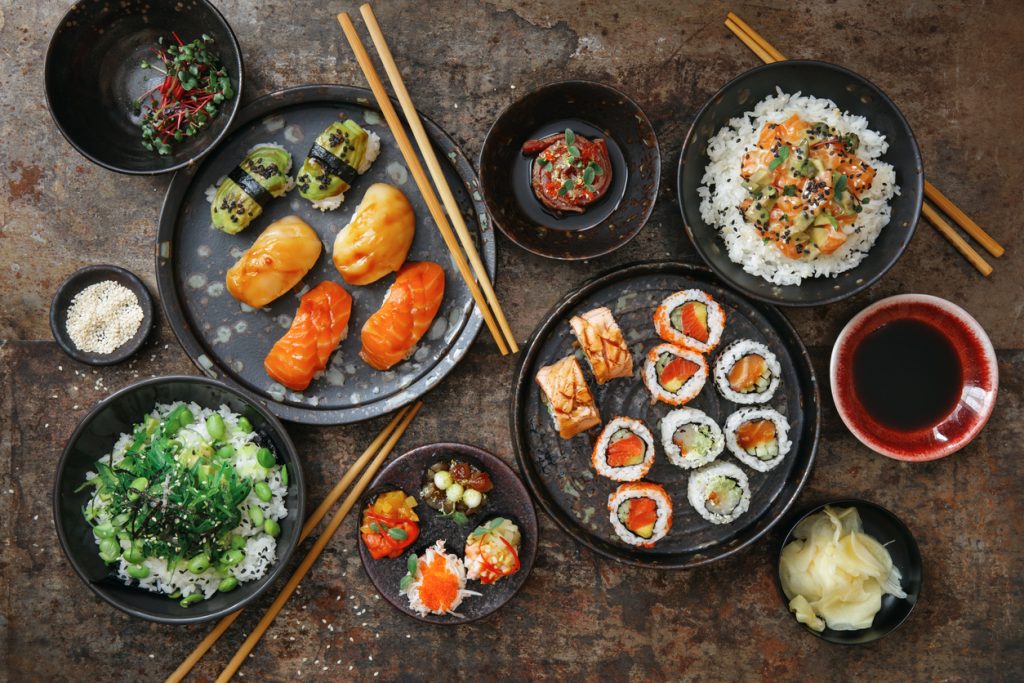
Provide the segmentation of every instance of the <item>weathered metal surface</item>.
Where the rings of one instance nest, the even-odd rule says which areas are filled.
[[[654,123],[664,158],[661,197],[647,229],[617,253],[592,262],[558,263],[535,257],[500,239],[497,290],[521,341],[567,289],[600,271],[634,260],[667,257],[695,260],[674,202],[674,159],[691,118],[708,94],[758,60],[721,25],[727,9],[734,9],[791,57],[815,57],[845,64],[879,85],[905,112],[921,144],[927,176],[1008,248],[985,281],[927,225],[922,225],[905,256],[883,280],[855,298],[823,308],[787,312],[811,349],[819,377],[825,377],[831,341],[856,310],[891,293],[914,291],[944,296],[963,306],[987,328],[999,352],[1002,385],[995,413],[980,438],[956,457],[915,466],[872,455],[843,428],[825,391],[821,446],[810,483],[797,505],[829,496],[858,496],[879,502],[900,515],[917,535],[925,561],[925,587],[917,611],[897,634],[864,648],[840,649],[800,632],[779,601],[772,578],[773,536],[731,560],[688,572],[661,572],[614,564],[574,544],[543,514],[537,562],[522,592],[495,616],[454,631],[417,624],[375,597],[351,541],[356,520],[348,520],[243,669],[244,680],[433,679],[444,677],[598,679],[1012,679],[1024,666],[1021,567],[1024,470],[1018,465],[1024,418],[1024,286],[1019,213],[1024,143],[1020,130],[1024,77],[1017,67],[1024,15],[1014,0],[988,3],[799,2],[776,9],[752,3],[601,2],[553,2],[375,3],[415,101],[475,158],[493,117],[524,90],[565,77],[609,82],[637,100]],[[58,551],[48,499],[57,456],[79,417],[98,399],[141,376],[194,370],[163,322],[132,364],[95,371],[67,360],[50,339],[46,314],[51,295],[63,277],[84,264],[110,262],[130,268],[153,286],[153,235],[167,179],[118,177],[79,158],[50,123],[41,91],[46,40],[68,3],[0,1],[0,534],[0,632],[4,633],[0,667],[13,680],[139,680],[166,676],[208,629],[155,626],[122,615],[88,594]],[[246,102],[274,89],[309,82],[364,83],[332,15],[353,1],[219,2],[237,34],[249,65]],[[434,393],[399,448],[445,439],[472,442],[512,462],[506,407],[515,359],[499,357],[492,341],[483,334],[460,365]],[[292,430],[306,461],[312,502],[320,499],[385,422],[380,420],[356,427]],[[244,615],[197,669],[194,680],[211,680],[258,619],[257,608]]]

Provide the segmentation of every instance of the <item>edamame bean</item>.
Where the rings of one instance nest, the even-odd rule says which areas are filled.
[[[215,454],[215,458],[220,459],[228,459],[232,458],[235,454],[235,448],[230,445],[226,445],[221,447],[217,450]]]
[[[121,548],[118,542],[112,538],[103,538],[99,545],[100,555],[103,560],[108,563],[115,561],[121,555]]]
[[[96,537],[102,539],[110,539],[114,537],[115,531],[111,523],[105,523],[94,527],[93,528],[93,532]]]
[[[203,600],[204,598],[203,593],[192,593],[179,601],[179,604],[183,607],[187,607],[190,605]]]
[[[265,518],[262,509],[255,505],[251,505],[249,509],[249,516],[254,526],[262,526]]]
[[[119,514],[112,519],[112,525],[116,527],[122,527],[129,521],[131,517],[130,513],[125,512]]]
[[[271,536],[275,538],[280,534],[281,530],[279,523],[275,520],[271,519],[266,519],[264,523],[264,531]]]
[[[226,434],[226,426],[222,417],[219,413],[212,413],[206,420],[206,428],[208,433],[213,440],[218,441],[222,440]]]
[[[230,567],[236,565],[244,559],[245,555],[241,549],[233,549],[226,552],[221,559],[221,564]]]
[[[253,428],[250,422],[246,417],[243,416],[238,419],[237,426],[240,431],[244,433],[249,433],[253,431]]]
[[[201,574],[209,568],[210,564],[210,557],[205,553],[200,553],[192,558],[189,562],[188,567],[189,571],[195,574]]]
[[[134,564],[140,564],[145,559],[145,555],[139,543],[133,543],[131,547],[126,551],[124,553],[124,559],[128,562]]]
[[[282,484],[286,487],[288,486],[288,474],[287,465],[282,465],[280,473],[281,480]]]
[[[276,459],[271,451],[268,448],[262,447],[257,451],[257,461],[263,468],[272,468],[276,463]]]
[[[255,484],[253,488],[254,492],[259,499],[264,502],[269,502],[272,498],[272,492],[269,485],[265,482],[261,481]]]
[[[127,568],[128,575],[137,579],[143,579],[149,576],[150,572],[149,568],[147,566],[140,564],[130,564]]]
[[[228,592],[232,590],[238,586],[239,582],[237,578],[232,576],[223,579],[218,585],[218,591],[223,592]]]
[[[232,534],[230,542],[230,547],[233,549],[244,549],[247,543],[245,538],[238,534]]]
[[[149,483],[147,479],[143,477],[139,477],[132,481],[128,495],[129,500],[137,500],[139,497],[141,492],[146,490]]]
[[[194,416],[190,409],[189,410],[186,406],[181,412],[178,417],[178,421],[181,426],[185,426],[194,423]]]

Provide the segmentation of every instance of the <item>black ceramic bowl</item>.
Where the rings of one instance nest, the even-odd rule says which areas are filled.
[[[788,617],[807,632],[832,643],[848,645],[866,644],[882,638],[895,630],[904,623],[918,602],[923,580],[922,561],[918,546],[911,532],[901,520],[888,510],[874,503],[858,499],[840,499],[816,505],[799,514],[789,527],[778,550],[775,570],[776,584]],[[876,615],[870,628],[851,631],[838,631],[827,628],[820,633],[798,622],[788,608],[788,600],[782,588],[779,566],[782,551],[792,539],[793,530],[805,518],[822,510],[826,505],[833,507],[855,507],[861,517],[864,532],[883,544],[889,552],[894,564],[902,574],[901,587],[907,594],[907,599],[900,599],[890,595],[883,595],[880,611]]]
[[[677,191],[687,234],[700,255],[719,276],[749,296],[777,305],[810,306],[834,302],[850,296],[870,286],[894,265],[909,243],[919,219],[923,196],[923,166],[919,148],[908,123],[896,106],[878,87],[848,69],[819,61],[790,60],[757,67],[735,78],[708,100],[695,119],[685,139],[677,174]],[[881,158],[895,168],[900,194],[893,198],[890,220],[865,258],[858,266],[835,277],[806,278],[800,285],[779,286],[744,271],[741,265],[731,261],[717,228],[704,222],[700,215],[698,192],[708,159],[706,152],[708,141],[731,119],[750,111],[758,102],[775,93],[777,87],[788,93],[797,93],[832,100],[844,111],[867,118],[869,127],[885,136],[889,144],[888,150]]]
[[[75,570],[93,592],[108,603],[132,615],[151,621],[174,624],[196,623],[219,618],[248,604],[270,586],[285,567],[298,542],[304,517],[305,491],[302,470],[295,448],[282,424],[262,406],[220,382],[194,376],[168,376],[143,381],[120,390],[97,404],[79,424],[69,440],[58,463],[53,498],[55,524],[62,549]],[[90,497],[90,490],[78,490],[98,459],[109,452],[121,433],[130,431],[156,403],[194,401],[202,406],[214,408],[223,404],[248,418],[255,430],[263,432],[273,443],[278,462],[288,466],[289,488],[286,503],[289,513],[282,522],[277,548],[278,559],[262,579],[243,584],[231,592],[223,593],[185,608],[177,600],[139,588],[124,585],[100,559],[91,528],[83,517],[82,509]]]
[[[52,301],[50,309],[50,325],[52,334],[62,351],[75,360],[92,365],[112,365],[126,360],[139,350],[148,336],[154,324],[154,310],[152,298],[142,280],[128,270],[119,267],[107,265],[97,265],[83,268],[71,274],[59,287]],[[135,335],[123,345],[109,354],[105,354],[83,351],[77,348],[68,334],[66,324],[68,310],[75,296],[88,286],[109,280],[119,283],[134,292],[143,311],[143,318]]]
[[[90,160],[110,170],[128,174],[160,174],[180,169],[210,151],[226,133],[242,99],[243,65],[240,48],[232,30],[218,10],[206,0],[78,0],[63,17],[51,38],[45,62],[45,90],[48,107],[58,128],[71,145]],[[159,37],[172,41],[172,30],[186,43],[208,33],[214,40],[214,48],[229,76],[236,95],[222,104],[218,116],[198,134],[172,145],[172,152],[165,157],[143,148],[132,104],[164,77],[154,69],[140,69],[143,58],[153,62],[153,50]]]
[[[642,229],[653,208],[659,187],[661,163],[656,135],[647,117],[636,103],[624,94],[608,86],[588,81],[566,81],[541,87],[509,106],[497,119],[487,134],[480,157],[480,186],[488,212],[496,225],[513,242],[534,254],[564,260],[588,259],[606,254],[624,245]],[[607,193],[581,214],[551,212],[534,195],[531,185],[532,158],[521,153],[521,146],[528,140],[562,132],[568,128],[590,139],[606,139],[614,177]]]

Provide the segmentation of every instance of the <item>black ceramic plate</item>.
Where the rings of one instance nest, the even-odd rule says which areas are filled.
[[[493,124],[485,140],[480,159],[481,188],[489,211],[495,223],[509,239],[534,254],[564,260],[593,258],[610,252],[624,245],[642,229],[654,207],[660,180],[660,155],[655,131],[640,107],[623,93],[604,85],[586,81],[570,81],[546,85],[530,93],[506,109]],[[525,141],[564,131],[567,127],[589,138],[606,138],[613,170],[613,180],[606,194],[581,214],[551,212],[538,201],[530,185],[532,160],[519,151]]]
[[[304,517],[305,492],[302,468],[294,447],[282,424],[264,408],[224,384],[200,377],[169,376],[146,380],[120,390],[97,404],[81,421],[70,438],[58,462],[53,493],[54,518],[61,547],[74,569],[93,592],[108,603],[132,615],[152,621],[174,624],[196,623],[219,618],[248,604],[269,587],[284,569],[297,543]],[[246,416],[256,430],[265,433],[272,442],[279,462],[288,466],[289,488],[286,500],[289,515],[282,521],[277,550],[278,558],[262,579],[243,584],[234,590],[184,608],[174,599],[136,587],[127,586],[113,575],[100,558],[91,528],[82,515],[82,509],[91,495],[91,489],[80,489],[87,472],[94,471],[95,463],[112,449],[120,434],[127,432],[158,404],[175,401],[193,401],[210,409],[225,404],[233,411]]]
[[[755,303],[729,289],[704,269],[672,261],[629,265],[589,281],[567,295],[545,317],[532,337],[517,369],[511,407],[511,420],[516,456],[527,484],[543,507],[568,534],[591,549],[619,561],[658,568],[685,568],[708,563],[735,553],[763,535],[787,511],[806,480],[815,456],[820,419],[818,386],[806,350],[790,323],[774,308]],[[661,446],[659,421],[672,407],[661,403],[653,404],[639,374],[647,351],[660,342],[651,319],[658,304],[674,291],[698,288],[710,293],[725,309],[727,322],[720,346],[709,357],[710,364],[733,339],[750,338],[766,344],[782,364],[782,381],[769,404],[789,419],[792,449],[783,462],[767,473],[754,472],[734,460],[727,450],[716,460],[734,462],[748,473],[752,497],[750,509],[731,525],[714,525],[702,519],[687,501],[686,489],[689,472],[669,463]],[[534,380],[540,368],[574,352],[575,341],[568,319],[599,306],[610,307],[634,356],[634,377],[613,380],[602,386],[593,381],[586,360],[580,360],[605,423],[617,415],[642,419],[655,436],[657,456],[645,480],[663,484],[673,503],[673,523],[670,533],[652,548],[638,548],[619,541],[608,518],[607,500],[619,484],[595,474],[590,457],[599,427],[566,441],[558,436]],[[710,375],[705,387],[687,407],[699,408],[722,425],[728,415],[740,407],[725,400],[716,392]]]
[[[49,316],[51,331],[60,348],[69,356],[78,361],[93,365],[112,365],[126,360],[139,350],[148,336],[154,324],[153,305],[152,299],[144,283],[135,275],[129,271],[119,267],[106,265],[96,265],[80,269],[69,276],[59,287],[51,304]],[[134,292],[143,311],[143,318],[135,335],[129,340],[110,354],[104,354],[83,351],[77,348],[68,334],[66,324],[68,310],[75,296],[88,286],[109,280],[119,283]]]
[[[400,456],[375,477],[359,505],[359,519],[370,500],[378,493],[398,488],[415,497],[419,504],[415,510],[420,518],[420,533],[415,543],[398,559],[373,560],[356,531],[356,540],[365,571],[380,594],[399,610],[419,620],[430,623],[451,625],[464,623],[486,617],[499,609],[519,591],[527,579],[536,556],[538,533],[536,514],[528,492],[513,470],[491,453],[469,445],[454,443],[437,443],[419,447]],[[484,585],[477,581],[467,581],[467,589],[481,592],[481,596],[467,596],[456,611],[463,616],[435,615],[422,616],[410,609],[408,599],[398,588],[407,571],[407,560],[411,552],[421,554],[438,540],[445,540],[446,551],[464,557],[466,538],[478,525],[497,516],[512,520],[519,528],[523,538],[519,552],[521,567],[518,572],[493,584]],[[443,516],[423,502],[419,494],[427,468],[439,461],[446,461],[453,458],[468,462],[487,472],[491,476],[494,486],[481,510],[470,517],[468,525],[459,525],[449,517]]]
[[[854,645],[872,642],[889,634],[903,624],[910,615],[919,600],[923,579],[922,559],[915,539],[904,523],[890,511],[874,503],[857,499],[841,499],[817,505],[797,515],[785,535],[776,555],[776,582],[783,605],[792,620],[806,631],[832,643]],[[852,631],[838,631],[828,628],[820,633],[796,621],[788,609],[788,601],[783,591],[778,569],[782,550],[791,540],[793,530],[803,519],[823,509],[826,505],[834,507],[856,507],[862,520],[864,532],[884,545],[902,576],[901,587],[907,595],[906,600],[884,594],[880,611],[876,615],[870,628]]]
[[[410,403],[441,381],[463,356],[479,330],[482,319],[437,230],[369,90],[344,86],[323,85],[293,88],[260,98],[240,113],[237,127],[220,147],[201,164],[177,174],[169,187],[162,211],[156,256],[158,285],[164,309],[173,330],[189,356],[208,376],[228,382],[265,401],[272,412],[285,419],[312,424],[343,424],[374,418]],[[333,356],[326,375],[316,379],[302,394],[284,390],[266,375],[262,362],[276,340],[285,333],[297,309],[301,294],[325,279],[342,282],[332,260],[334,238],[351,217],[367,188],[375,182],[386,182],[404,191],[416,213],[416,234],[408,259],[435,261],[445,269],[445,297],[431,330],[423,337],[413,357],[384,373],[373,370],[358,357],[361,326],[380,306],[395,276],[361,287],[344,285],[354,298],[347,338]],[[255,222],[236,236],[212,229],[205,191],[233,168],[253,145],[264,142],[280,143],[293,154],[293,175],[297,171],[316,136],[342,113],[381,137],[381,152],[371,169],[357,180],[340,209],[322,214],[295,191],[270,202]],[[251,310],[232,298],[223,287],[226,271],[270,223],[287,215],[298,215],[317,231],[325,247],[320,259],[298,287],[263,309]],[[493,279],[495,256],[494,242],[479,195],[474,171],[450,138],[427,118],[423,122],[444,164],[446,176]]]
[[[207,0],[191,0],[152,2],[145,0],[79,0],[66,13],[51,38],[45,62],[45,90],[48,107],[59,130],[73,147],[90,160],[110,170],[128,174],[157,174],[173,171],[194,162],[214,147],[226,133],[239,106],[243,84],[243,64],[240,47],[229,25],[217,9]],[[170,155],[162,156],[142,148],[140,125],[133,121],[133,102],[162,81],[163,75],[153,69],[143,70],[138,66],[143,58],[153,62],[153,51],[160,37],[171,41],[173,30],[186,43],[208,34],[215,40],[213,49],[228,72],[236,96],[222,104],[219,114],[201,133],[173,145]]]
[[[813,306],[843,299],[869,287],[892,267],[908,245],[919,219],[923,195],[923,164],[918,146],[908,123],[894,103],[872,83],[845,68],[817,61],[791,60],[754,68],[728,83],[705,104],[694,121],[684,142],[677,175],[677,192],[687,233],[700,255],[719,277],[748,296],[778,305]],[[746,272],[730,259],[717,229],[705,223],[700,215],[700,199],[697,193],[707,162],[707,143],[729,120],[749,111],[761,100],[776,93],[776,87],[787,93],[796,93],[830,99],[846,112],[868,118],[869,127],[885,136],[890,148],[881,158],[894,167],[901,193],[893,198],[890,222],[882,230],[867,256],[855,267],[835,277],[806,278],[801,285],[779,286]]]

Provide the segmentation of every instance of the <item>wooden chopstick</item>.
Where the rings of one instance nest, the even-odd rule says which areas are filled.
[[[422,406],[422,402],[416,402],[402,419],[398,427],[388,438],[382,449],[374,458],[312,547],[258,624],[246,639],[217,679],[217,683],[224,683],[230,680],[238,670],[269,627],[327,545],[351,509],[359,499],[411,421]]]
[[[462,277],[466,283],[502,355],[509,354],[509,347],[464,257],[436,195],[430,184],[380,78],[348,14],[342,11],[337,17],[371,89],[417,185]]]
[[[1006,250],[931,183],[925,179],[924,184],[925,195],[950,217],[966,232],[995,257],[1001,257]],[[928,221],[984,276],[988,278],[993,268],[926,202],[922,202],[922,212]],[[734,13],[730,11],[724,24],[750,49],[767,64],[782,61],[786,58],[755,30]]]
[[[329,493],[321,504],[307,519],[300,533],[299,543],[305,540],[322,520],[366,464],[379,450],[384,442],[391,437],[397,428],[413,409],[412,405],[399,410],[356,461],[351,465],[337,485]],[[165,683],[178,683],[182,680],[243,612],[244,608],[222,618],[214,628],[172,674],[165,679]]]
[[[512,352],[517,353],[519,348],[494,291],[487,273],[475,246],[473,238],[469,233],[460,209],[437,158],[434,148],[422,124],[388,44],[381,30],[371,6],[367,3],[360,6],[360,11],[375,47],[401,106],[412,133],[461,243],[467,255],[486,298]]]

